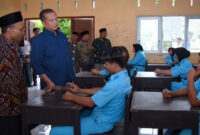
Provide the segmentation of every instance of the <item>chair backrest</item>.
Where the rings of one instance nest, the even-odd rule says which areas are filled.
[[[136,78],[135,80],[137,73],[137,69],[134,69],[133,76],[131,78],[131,84],[133,87],[133,91],[135,91]]]
[[[126,95],[126,97],[125,102],[126,100],[125,105],[125,115],[124,124],[123,135],[130,135],[130,130],[131,132],[130,128],[131,116],[130,110],[131,104],[132,99],[133,91],[131,93]]]
[[[148,71],[148,61],[146,59],[145,71]]]
[[[133,67],[133,65],[127,65],[128,74],[130,77],[130,71]]]

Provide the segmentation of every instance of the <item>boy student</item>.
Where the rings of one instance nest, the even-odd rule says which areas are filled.
[[[72,83],[68,83],[69,90],[63,95],[63,99],[77,103],[83,105],[87,107],[94,107],[90,115],[85,117],[81,117],[81,135],[97,134],[104,133],[110,131],[114,127],[115,123],[122,120],[124,116],[125,102],[125,96],[130,93],[132,88],[129,76],[128,77],[128,72],[126,68],[128,62],[129,56],[126,55],[127,49],[125,54],[122,47],[114,47],[107,50],[108,52],[104,55],[105,67],[111,75],[103,88],[83,89],[79,88],[79,87]],[[73,135],[73,126],[58,126],[60,127],[55,127],[51,129],[50,135]],[[77,93],[83,93],[90,94],[92,97],[82,97],[74,95],[70,91]]]
[[[90,36],[89,38],[89,31],[84,31],[79,35],[81,35],[81,39],[77,44],[78,51],[80,52],[80,62],[82,69],[82,71],[91,71],[91,70],[94,66],[94,53],[93,51],[94,49],[91,44],[89,40]]]

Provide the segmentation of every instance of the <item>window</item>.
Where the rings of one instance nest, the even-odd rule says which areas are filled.
[[[181,17],[162,17],[163,24],[162,31],[163,36],[162,43],[162,52],[167,53],[169,47],[178,48],[176,47],[181,47],[183,46],[184,36],[185,22],[185,18],[180,16]]]
[[[191,51],[192,52],[200,52],[200,26],[200,16],[196,15],[198,16],[159,16],[153,17],[141,16],[137,18],[137,42],[141,44],[146,52],[153,53],[167,53],[168,48],[171,47],[177,48],[178,47],[184,47]]]
[[[187,36],[187,44],[186,44],[188,49],[192,52],[200,52],[200,26],[199,28],[200,24],[200,18],[198,19],[189,19],[189,24]]]
[[[158,30],[159,18],[155,17],[151,17],[149,18],[144,18],[139,21],[140,23],[138,25],[140,29],[138,36],[138,42],[142,44],[144,49],[144,50],[149,51],[157,51],[158,49]]]

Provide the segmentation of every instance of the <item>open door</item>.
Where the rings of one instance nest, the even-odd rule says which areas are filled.
[[[91,43],[94,39],[94,17],[90,17],[86,18],[87,17],[84,17],[80,18],[72,18],[71,21],[72,28],[72,32],[78,32],[80,34],[82,32],[87,30],[88,32],[89,30],[90,39]]]
[[[63,18],[58,18],[59,20],[59,26],[61,31],[68,37],[70,37],[72,32],[78,32],[79,34],[83,31],[87,30],[89,31],[90,39],[91,43],[94,39],[94,17],[61,17]],[[29,40],[32,36],[33,38],[33,31],[32,31],[34,27],[40,28],[40,29],[42,33],[43,26],[39,18],[27,18],[26,20],[25,18],[26,28],[26,34]],[[65,24],[62,23],[64,22]]]

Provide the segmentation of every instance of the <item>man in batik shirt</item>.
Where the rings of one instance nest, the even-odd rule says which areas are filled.
[[[23,76],[22,69],[19,57],[19,52],[17,43],[24,37],[25,31],[23,20],[21,13],[22,12],[16,12],[0,17],[0,26],[2,31],[2,35],[0,35],[0,134],[3,135],[22,135],[21,120],[21,103],[25,102],[27,99],[27,90]]]

